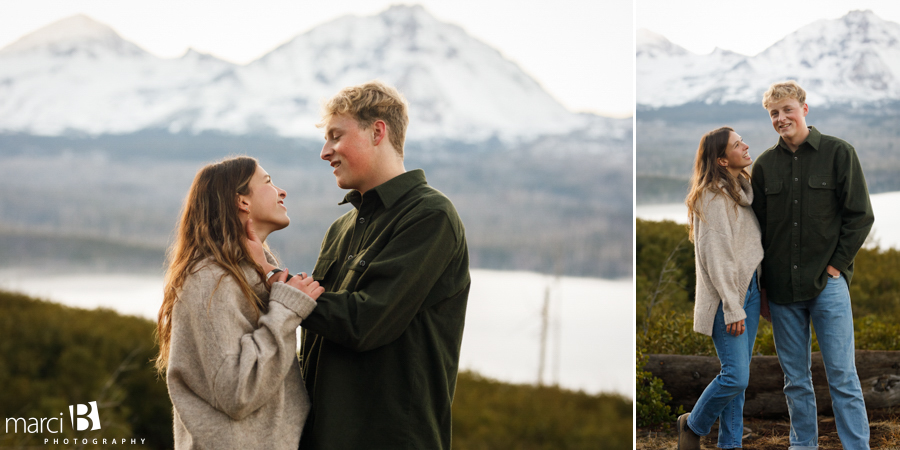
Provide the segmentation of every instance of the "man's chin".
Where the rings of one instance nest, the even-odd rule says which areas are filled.
[[[340,178],[336,178],[336,182],[337,186],[341,189],[354,189],[354,186],[353,186],[348,182]]]

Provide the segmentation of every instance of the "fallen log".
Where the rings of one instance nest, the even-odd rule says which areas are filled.
[[[686,411],[690,411],[696,403],[703,390],[720,371],[720,365],[717,357],[650,354],[645,369],[663,381],[666,389],[673,397],[673,403],[683,405]],[[878,409],[900,405],[900,351],[876,351],[856,350],[856,364],[867,409]],[[787,414],[787,406],[783,390],[784,382],[783,373],[776,356],[754,356],[751,360],[749,385],[745,394],[744,416],[782,416]],[[812,353],[811,369],[818,413],[829,415],[833,413],[821,352]]]

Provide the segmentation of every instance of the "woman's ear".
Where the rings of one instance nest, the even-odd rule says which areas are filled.
[[[240,195],[242,194],[237,194],[236,197],[237,205],[240,212],[249,213],[250,211],[250,200],[248,196]]]
[[[718,158],[717,161],[720,166],[728,168],[728,160],[724,158]]]

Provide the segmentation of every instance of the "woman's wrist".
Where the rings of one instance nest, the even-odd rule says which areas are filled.
[[[275,274],[271,273],[275,270],[282,270],[275,266],[267,262],[262,265],[262,269],[264,273],[268,274],[266,278],[267,278],[267,280],[273,275]]]

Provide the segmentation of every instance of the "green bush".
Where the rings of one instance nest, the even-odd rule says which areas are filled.
[[[659,222],[636,220],[637,291],[636,300],[637,343],[648,353],[703,355],[716,355],[711,339],[691,331],[695,277],[692,245],[687,241],[686,226],[669,221]],[[900,322],[900,270],[900,250],[877,248],[862,248],[856,256],[854,274],[850,287],[854,320],[856,348],[868,350],[900,350],[900,325],[894,325]],[[755,348],[756,354],[775,355],[771,324],[761,320]],[[667,283],[661,287],[659,274],[666,266],[666,258],[670,256]],[[646,313],[649,301],[654,292],[658,293],[649,321]],[[812,351],[820,351],[813,330]]]
[[[675,412],[669,404],[672,400],[671,396],[665,389],[662,381],[643,369],[647,362],[647,357],[643,356],[642,351],[636,350],[636,403],[637,426],[642,427],[654,426],[674,421],[676,416],[684,413],[683,406],[678,406]]]
[[[872,350],[900,350],[900,325],[892,320],[887,321],[887,322],[875,315],[867,315],[867,316],[855,319],[854,326],[855,344],[857,349]]]
[[[173,448],[172,409],[164,379],[158,379],[150,361],[156,351],[152,338],[155,325],[152,321],[118,314],[109,310],[82,310],[0,291],[0,387],[0,418],[21,417],[55,417],[65,411],[64,433],[48,434],[6,433],[0,436],[0,447],[75,448],[63,443],[62,439],[145,438],[144,445],[129,445],[130,448]],[[632,447],[632,401],[621,396],[608,394],[591,395],[557,388],[507,384],[462,371],[459,375],[453,407],[453,446],[459,449],[582,449],[594,449],[599,441],[608,449],[627,449]],[[102,429],[95,432],[75,432],[68,422],[68,405],[98,401]],[[106,448],[101,444],[93,445],[89,439],[88,448]],[[43,445],[45,437],[50,439],[50,445]],[[52,445],[53,439],[59,439],[60,445]]]
[[[592,395],[564,390],[557,387],[541,387],[530,385],[513,385],[486,378],[470,372],[461,372],[459,376],[453,407],[453,429],[452,444],[454,449],[596,449],[599,442],[606,449],[631,449],[633,444],[632,402],[620,396],[606,394]]]
[[[63,426],[63,433],[6,433],[0,440],[0,446],[43,446],[45,437],[51,440],[48,448],[54,448],[53,439],[58,439],[62,448],[63,439],[124,438],[146,439],[145,443],[132,448],[169,448],[173,447],[171,406],[164,380],[159,380],[149,360],[156,354],[151,334],[155,326],[153,322],[103,309],[88,311],[37,300],[22,295],[0,292],[0,387],[0,418],[54,418],[63,412],[68,420],[68,405],[97,401],[102,429],[95,431],[75,431],[68,421]]]
[[[636,337],[637,348],[642,349],[649,354],[673,354],[692,355],[715,356],[716,352],[711,337],[693,331],[693,313],[685,313],[669,312],[657,316],[652,319],[646,336],[639,330]]]

